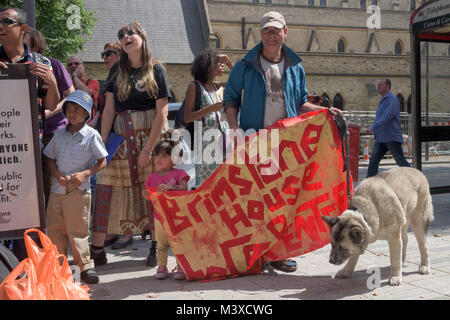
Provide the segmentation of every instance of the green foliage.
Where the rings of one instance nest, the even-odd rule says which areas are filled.
[[[84,43],[88,41],[93,32],[95,21],[93,13],[86,10],[82,0],[35,0],[36,18],[36,29],[40,31],[44,36],[48,45],[48,49],[44,51],[44,55],[58,59],[63,62],[72,54],[79,52],[84,51]],[[5,6],[23,9],[23,0],[0,0],[0,8]]]

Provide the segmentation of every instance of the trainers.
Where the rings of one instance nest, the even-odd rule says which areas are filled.
[[[87,284],[96,284],[99,282],[99,278],[96,273],[95,269],[92,269],[94,268],[83,271],[80,275],[81,281]]]
[[[152,267],[157,266],[157,257],[156,252],[157,248],[157,244],[156,240],[151,242],[150,251],[146,261],[146,265]]]
[[[167,266],[159,266],[156,273],[155,278],[159,280],[167,279],[169,274],[168,271]]]
[[[96,253],[94,252],[96,251],[91,245],[90,252],[90,256],[92,260],[94,260],[95,267],[103,265],[107,263],[107,258],[105,250],[100,251],[102,252]]]
[[[183,270],[178,264],[175,269],[175,274],[174,272],[173,278],[176,280],[185,280],[185,275]]]

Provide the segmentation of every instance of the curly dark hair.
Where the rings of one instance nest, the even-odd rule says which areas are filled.
[[[202,83],[206,83],[213,68],[220,60],[219,53],[215,50],[211,49],[207,49],[195,57],[191,67],[191,73],[195,80],[199,81]]]

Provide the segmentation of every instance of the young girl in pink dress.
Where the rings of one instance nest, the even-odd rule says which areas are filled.
[[[152,159],[155,172],[150,174],[145,183],[145,187],[158,187],[158,191],[184,190],[188,190],[188,183],[190,176],[183,170],[174,168],[174,164],[172,158],[172,151],[179,142],[170,140],[171,135],[171,131],[167,131],[164,135],[162,140],[154,147]],[[158,219],[154,219],[156,242],[157,240],[157,257],[158,267],[155,279],[166,279],[169,274],[167,266],[168,252],[170,245],[161,224]],[[173,278],[179,280],[185,280],[185,275],[178,263]],[[145,199],[149,199],[149,190],[143,190],[142,195]],[[179,155],[182,158],[182,149]]]

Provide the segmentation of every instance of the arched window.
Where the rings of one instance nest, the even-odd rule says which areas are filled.
[[[394,49],[395,55],[399,55],[403,54],[403,46],[401,41],[399,40],[397,40],[395,44],[395,48]]]
[[[334,96],[333,101],[333,107],[337,108],[341,110],[344,110],[344,101],[340,93],[338,93]]]
[[[342,37],[338,42],[338,52],[340,53],[344,53],[346,49],[346,46],[345,41]]]
[[[214,33],[213,37],[215,37],[215,47],[216,49],[220,49],[222,46],[222,39],[219,33]]]
[[[321,95],[322,99],[322,105],[327,107],[330,106],[330,100],[329,96],[325,93],[324,93]]]
[[[403,112],[405,111],[405,102],[403,96],[400,94],[398,94],[397,97],[399,99],[400,107],[400,111]]]
[[[326,0],[320,0],[320,6],[322,7],[326,7]]]

